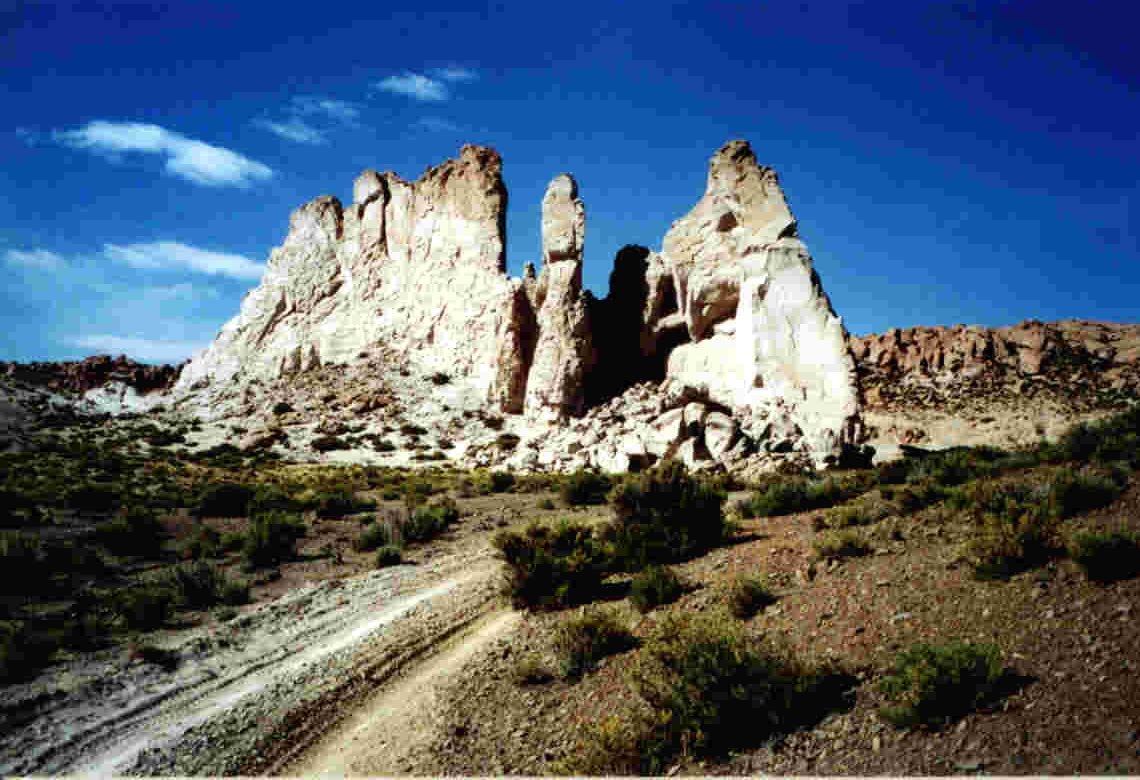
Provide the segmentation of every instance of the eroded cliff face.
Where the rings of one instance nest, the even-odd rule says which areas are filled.
[[[508,324],[514,290],[505,272],[504,242],[506,195],[498,153],[489,149],[467,145],[458,158],[428,171],[413,184],[391,173],[364,172],[354,186],[354,203],[346,209],[335,197],[320,197],[294,212],[284,244],[272,252],[262,283],[244,299],[239,315],[225,325],[214,344],[192,360],[180,378],[178,389],[269,379],[330,364],[353,363],[359,353],[379,343],[411,354],[427,368],[463,377],[488,397],[497,380],[497,345]]]
[[[858,440],[860,433],[859,402],[854,363],[843,324],[830,305],[773,170],[760,166],[746,141],[731,141],[712,156],[705,195],[687,215],[676,221],[665,237],[661,253],[649,253],[645,262],[643,343],[656,353],[667,345],[679,344],[667,353],[665,378],[730,411],[761,450],[800,450],[818,463]]]
[[[581,288],[586,212],[572,175],[554,177],[543,200],[541,272],[529,265],[523,279],[507,278],[504,258],[506,193],[497,152],[473,145],[410,184],[392,173],[364,172],[355,183],[351,207],[326,195],[295,211],[284,244],[272,252],[264,278],[212,345],[183,369],[175,394],[249,398],[252,386],[359,362],[379,348],[419,371],[444,373],[467,396],[493,410],[520,415],[524,426],[558,428],[641,382],[662,383],[659,421],[647,405],[644,430],[624,431],[620,448],[601,431],[598,448],[574,448],[573,464],[553,455],[552,466],[614,465],[617,450],[637,458],[681,457],[692,464],[791,454],[822,463],[859,439],[859,411],[854,368],[843,325],[829,305],[773,170],[760,166],[746,141],[731,141],[712,157],[705,196],[665,236],[661,252],[630,246],[617,258],[610,296],[599,303]],[[673,411],[696,402],[705,412],[680,410],[684,435],[671,436]],[[634,439],[657,442],[639,450]]]

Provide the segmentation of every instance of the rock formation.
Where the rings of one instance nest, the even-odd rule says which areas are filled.
[[[1140,390],[1140,326],[1070,320],[1051,323],[1027,321],[1014,326],[995,328],[962,325],[892,329],[884,333],[850,338],[851,349],[858,362],[861,388],[867,407],[877,410],[904,408],[945,407],[964,399],[979,403],[1004,400],[1021,402],[1042,394],[1052,394],[1074,409],[1095,409]]]
[[[542,203],[542,243],[543,265],[535,294],[538,336],[527,385],[524,410],[531,417],[556,420],[579,415],[584,411],[584,379],[593,361],[589,314],[582,290],[582,271],[585,218],[583,202],[578,198],[577,184],[569,174],[561,174],[550,183]]]
[[[666,378],[697,389],[711,400],[733,410],[748,435],[768,449],[794,448],[809,453],[817,463],[857,440],[859,433],[859,404],[854,363],[846,342],[846,332],[822,288],[773,170],[760,166],[746,141],[732,141],[712,157],[705,194],[689,214],[675,222],[664,240],[660,261],[673,283],[663,284],[661,271],[656,272],[653,286],[676,294],[676,306],[657,307],[662,314],[647,323],[651,332],[664,334],[683,325],[691,342],[675,347],[668,356]]]
[[[596,302],[581,286],[586,214],[574,179],[566,173],[552,179],[542,203],[542,268],[537,275],[530,263],[522,280],[505,274],[505,190],[498,153],[475,145],[410,184],[392,173],[364,172],[355,182],[351,207],[325,195],[293,213],[288,236],[270,257],[264,278],[210,347],[185,367],[175,390],[180,397],[247,398],[257,384],[362,362],[377,354],[396,355],[403,371],[433,372],[468,400],[522,417],[532,452],[513,455],[520,465],[563,466],[571,448],[575,463],[616,469],[635,467],[662,457],[680,457],[694,465],[737,462],[757,452],[769,460],[787,453],[821,464],[857,441],[860,431],[854,366],[843,328],[820,285],[774,172],[759,165],[747,142],[733,140],[712,156],[706,192],[690,213],[673,223],[660,252],[629,246],[618,255],[607,298]],[[639,382],[663,384],[642,389],[631,413],[641,427],[598,431],[598,442],[572,447],[552,431],[614,399]],[[543,440],[568,452],[542,453]]]
[[[507,196],[501,177],[501,159],[492,149],[466,145],[459,158],[429,170],[412,185],[392,173],[364,172],[354,185],[354,204],[346,210],[336,198],[320,197],[294,212],[284,244],[272,252],[262,283],[244,299],[239,315],[224,326],[216,341],[187,365],[177,389],[271,379],[290,373],[357,360],[359,354],[380,343],[414,355],[417,361],[431,370],[462,376],[488,398],[500,379],[497,367],[499,345],[509,324],[514,288],[505,273],[505,212]]]
[[[111,383],[119,383],[140,393],[147,393],[165,390],[173,386],[183,366],[141,364],[124,356],[94,355],[79,361],[16,363],[0,362],[0,375],[30,385],[57,391],[83,394]]]

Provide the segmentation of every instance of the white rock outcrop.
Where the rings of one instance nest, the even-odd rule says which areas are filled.
[[[557,420],[579,415],[584,411],[584,381],[593,359],[589,314],[582,290],[582,269],[585,228],[585,214],[575,180],[569,174],[561,174],[549,184],[542,205],[542,234],[543,266],[537,281],[536,299],[538,337],[528,378],[524,408],[528,416],[536,419]]]
[[[819,463],[859,437],[859,402],[855,367],[841,319],[836,316],[814,270],[774,171],[759,165],[747,141],[731,141],[712,157],[706,193],[689,214],[675,222],[663,241],[662,258],[674,281],[678,309],[692,341],[673,350],[668,356],[667,377],[733,410],[747,434],[770,449],[794,448]],[[775,431],[789,433],[787,439],[772,439]]]
[[[457,424],[450,411],[520,415],[507,427],[522,443],[496,452],[467,443],[456,452],[475,453],[473,462],[536,468],[641,468],[660,458],[677,457],[696,467],[737,466],[750,460],[770,466],[784,456],[824,463],[860,438],[860,420],[855,368],[844,329],[821,286],[774,171],[759,165],[747,142],[733,140],[712,156],[705,195],[667,232],[660,252],[629,245],[618,254],[607,299],[597,301],[581,288],[586,215],[574,178],[565,173],[551,180],[542,203],[542,268],[538,274],[528,262],[523,279],[510,279],[505,272],[505,191],[497,152],[473,145],[410,184],[391,172],[364,171],[354,184],[351,206],[325,195],[294,211],[285,241],[270,256],[263,279],[212,344],[183,368],[173,394],[215,417],[240,416],[255,406],[263,387],[307,384],[351,369],[430,379],[430,406],[444,416],[416,421],[450,439]],[[326,410],[338,419],[375,410],[355,402],[353,406]]]
[[[356,362],[358,355],[379,342],[413,356],[420,365],[468,380],[474,390],[490,398],[502,378],[497,366],[501,342],[508,337],[515,287],[505,274],[504,236],[506,197],[499,155],[491,149],[466,145],[458,158],[428,170],[416,183],[407,183],[393,173],[364,172],[354,184],[354,204],[346,210],[336,198],[325,196],[304,205],[293,214],[285,243],[272,252],[261,284],[246,297],[238,315],[224,326],[216,341],[187,365],[175,390],[265,380],[326,365]]]

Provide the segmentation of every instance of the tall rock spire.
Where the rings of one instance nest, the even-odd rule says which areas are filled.
[[[575,180],[568,174],[561,174],[550,181],[542,205],[542,245],[543,265],[536,292],[538,338],[527,384],[524,409],[528,416],[547,419],[558,419],[582,413],[584,406],[584,379],[594,359],[589,314],[582,288],[582,268],[585,227],[585,213]]]

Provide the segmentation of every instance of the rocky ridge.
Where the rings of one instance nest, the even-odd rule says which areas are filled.
[[[125,356],[95,355],[76,361],[18,363],[12,362],[0,362],[0,375],[12,381],[57,392],[83,394],[112,382],[120,383],[142,394],[171,389],[178,378],[182,366],[152,365],[137,362]]]

